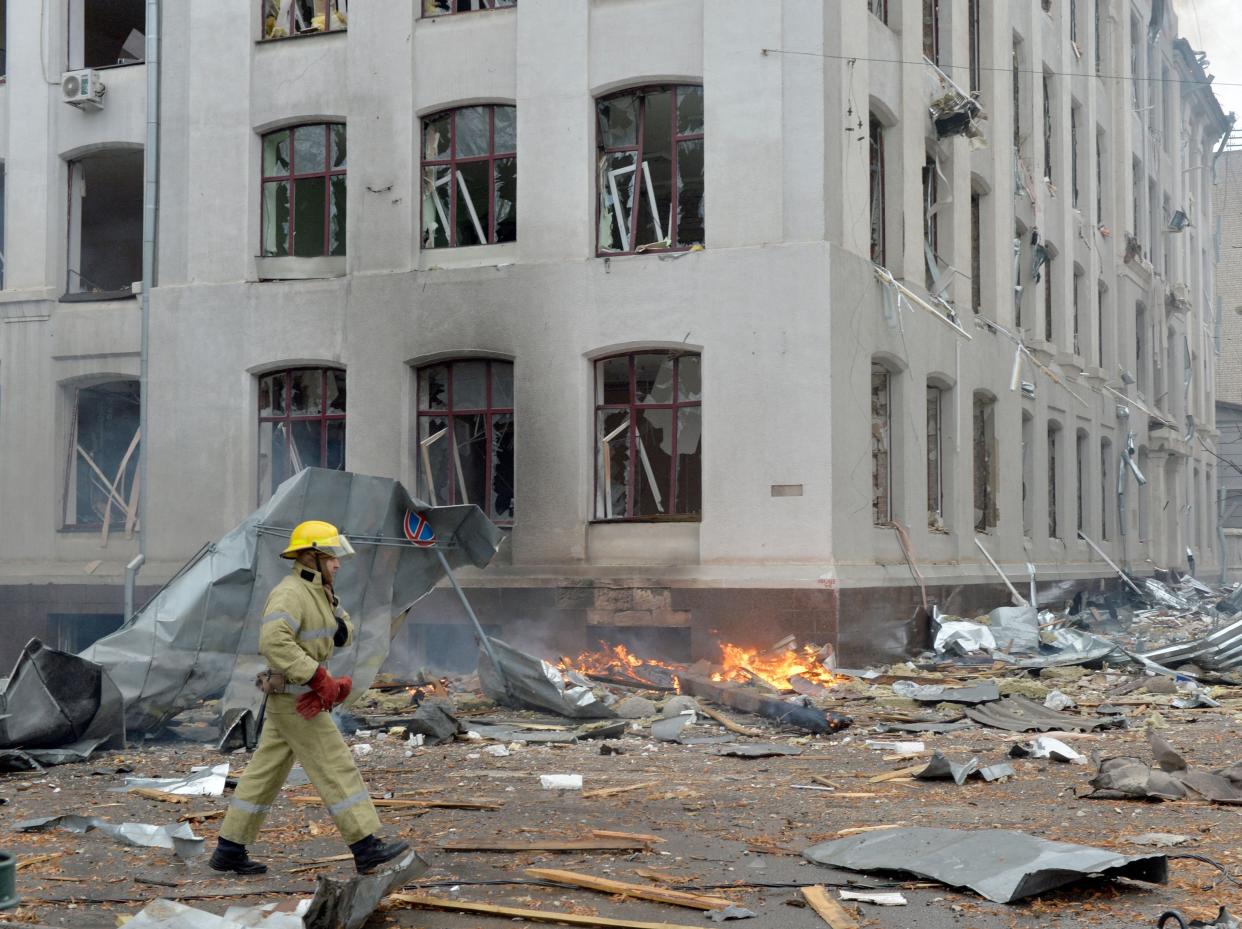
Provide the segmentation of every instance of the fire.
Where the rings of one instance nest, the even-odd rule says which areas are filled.
[[[712,680],[720,681],[748,682],[757,677],[780,690],[793,690],[790,679],[797,676],[817,684],[829,686],[842,680],[823,664],[819,650],[809,644],[798,649],[788,648],[778,652],[763,652],[755,648],[746,648],[729,643],[721,643],[721,670],[712,674]]]
[[[600,641],[601,651],[583,652],[576,658],[562,657],[560,663],[561,669],[571,669],[581,673],[619,682],[654,687],[658,689],[678,689],[675,674],[685,668],[657,660],[637,657],[622,644],[609,646]]]

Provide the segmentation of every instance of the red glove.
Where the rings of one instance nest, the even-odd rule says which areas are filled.
[[[327,671],[324,666],[320,665],[308,683],[311,690],[321,701],[323,709],[328,709],[341,703],[347,698],[352,688],[352,680],[348,677],[333,678]]]
[[[312,719],[322,711],[328,708],[317,694],[313,692],[308,692],[299,696],[296,702],[296,710],[302,717],[308,720]]]
[[[333,704],[334,706],[344,702],[352,691],[352,678],[348,676],[342,676],[334,679],[337,689],[337,693],[336,698]]]

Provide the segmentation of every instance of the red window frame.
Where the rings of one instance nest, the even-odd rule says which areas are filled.
[[[449,5],[449,9],[438,12],[431,11],[436,5],[435,0],[423,0],[421,18],[435,18],[443,16],[482,12],[493,12],[499,9],[516,8],[518,0],[443,0]],[[477,10],[466,5],[478,1],[481,5]]]
[[[339,126],[344,131],[346,124],[342,122],[326,122],[283,127],[264,134],[261,138],[260,151],[260,250],[262,257],[332,257],[331,243],[332,225],[332,179],[347,177],[347,157],[340,168],[333,167],[333,127]],[[322,250],[313,255],[298,255],[296,251],[297,243],[296,216],[296,181],[320,178],[324,178],[324,209]],[[287,182],[289,207],[287,239],[283,255],[276,251],[269,253],[263,240],[267,219],[267,209],[265,191],[268,183]],[[298,132],[313,131],[321,128],[325,136],[324,163],[321,169],[316,171],[299,172],[296,160],[296,137]],[[265,166],[267,145],[270,138],[282,132],[288,132],[289,172],[283,174],[267,175]],[[341,210],[341,237],[343,248],[339,255],[345,254],[346,242],[345,224],[346,214]],[[347,149],[347,133],[343,147]]]
[[[516,413],[513,405],[496,405],[494,401],[494,373],[496,366],[508,366],[512,383],[513,363],[501,360],[470,358],[459,358],[422,365],[417,370],[417,406],[416,441],[421,442],[423,420],[442,419],[447,421],[448,437],[451,441],[456,436],[455,418],[461,416],[482,416],[485,424],[485,474],[484,485],[487,490],[485,505],[473,500],[496,525],[512,526],[516,515],[516,498],[513,507],[514,517],[496,517],[491,490],[495,479],[494,468],[494,417],[507,414],[512,418],[513,428],[516,433]],[[485,407],[459,407],[455,405],[453,369],[454,365],[485,362]],[[443,409],[431,409],[423,392],[422,381],[424,372],[436,368],[445,368],[445,405]],[[430,501],[435,505],[458,505],[459,476],[456,471],[455,458],[450,458],[449,499]],[[417,465],[420,493],[427,482],[424,463],[420,454]]]
[[[258,398],[258,442],[262,446],[262,430],[265,423],[284,424],[286,428],[286,442],[293,444],[293,423],[318,422],[320,443],[319,460],[310,466],[327,467],[328,422],[345,422],[348,411],[337,413],[329,412],[328,399],[328,377],[333,372],[346,373],[344,368],[306,366],[265,372],[258,375],[260,386]],[[305,371],[318,371],[321,377],[320,392],[322,408],[318,414],[292,414],[291,392],[292,374]],[[263,406],[262,380],[280,375],[284,414],[262,414]],[[269,472],[268,478],[273,481],[272,486],[268,488],[266,497],[262,485],[258,486],[258,498],[260,502],[268,498],[281,481],[275,481],[274,469]],[[342,443],[347,442],[347,425],[342,435]],[[281,478],[282,482],[293,474],[289,474]],[[342,455],[342,470],[344,467],[344,455]]]
[[[596,255],[602,257],[642,253],[688,251],[695,243],[680,244],[678,240],[678,216],[677,203],[679,196],[678,148],[684,142],[703,141],[705,159],[705,132],[678,133],[678,91],[691,87],[702,92],[702,84],[671,84],[630,88],[596,99],[597,151],[600,159],[615,154],[634,153],[636,180],[628,224],[628,236],[629,248],[603,249],[598,238],[603,209],[603,190],[597,190],[596,241]],[[636,245],[639,218],[643,211],[639,206],[641,191],[637,181],[637,175],[643,163],[644,133],[646,122],[646,99],[651,93],[670,91],[672,99],[670,110],[670,203],[672,207],[666,237],[671,244],[667,249],[652,245]],[[634,145],[605,146],[599,131],[599,106],[627,96],[637,97],[637,108],[635,141]],[[597,186],[603,181],[597,175]]]
[[[288,19],[286,23],[275,22],[280,6],[280,0],[265,0],[259,4],[260,18],[260,33],[263,41],[277,41],[283,39],[347,31],[348,12],[339,10],[339,0],[324,0],[325,11],[324,15],[325,21],[324,28],[320,29],[311,28],[300,30],[296,28],[298,0],[293,0],[288,11]],[[276,9],[273,18],[273,28],[283,28],[286,34],[282,36],[274,35],[269,32],[267,21],[270,7],[274,5]],[[343,17],[347,21],[342,24],[333,24],[333,13]]]
[[[642,350],[597,358],[592,369],[596,392],[592,433],[596,447],[593,456],[595,467],[594,495],[596,508],[600,499],[600,415],[605,412],[628,411],[629,424],[627,428],[627,456],[630,463],[626,492],[626,514],[609,516],[596,512],[593,520],[599,522],[646,521],[701,521],[701,490],[699,512],[678,513],[678,415],[682,409],[702,407],[702,400],[679,400],[681,365],[682,358],[692,357],[699,360],[701,377],[701,357],[700,353],[651,350]],[[671,412],[672,433],[669,467],[669,501],[664,514],[634,514],[639,468],[637,453],[639,413],[648,410],[667,410]],[[645,355],[665,355],[673,360],[673,380],[671,386],[671,402],[660,403],[640,402],[636,400],[636,358]],[[604,403],[599,395],[598,372],[605,363],[620,358],[628,360],[628,397],[626,403]]]
[[[422,155],[424,211],[429,201],[436,202],[436,193],[427,189],[429,169],[448,167],[450,181],[449,213],[447,219],[447,243],[439,245],[422,241],[423,249],[464,247],[457,240],[457,213],[462,182],[458,178],[458,165],[484,163],[488,164],[488,226],[485,232],[485,241],[468,243],[464,246],[488,244],[499,244],[496,236],[497,221],[496,208],[497,162],[507,159],[516,160],[516,107],[508,104],[488,104],[480,106],[461,107],[444,110],[422,117]],[[484,108],[488,114],[488,151],[483,155],[461,156],[457,154],[457,127],[459,115],[465,110]],[[450,115],[449,157],[427,157],[427,134],[431,124],[446,115]],[[496,151],[496,111],[501,108],[514,110],[514,146],[512,150]],[[507,242],[516,240],[515,235],[499,241]],[[515,223],[517,207],[515,191],[514,205]],[[422,228],[426,228],[425,218]]]
[[[871,229],[870,257],[873,263],[886,267],[886,181],[884,140],[884,126],[875,115],[871,113],[869,131],[870,213]]]

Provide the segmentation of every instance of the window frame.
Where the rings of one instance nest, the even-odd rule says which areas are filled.
[[[348,254],[347,207],[341,224],[342,252],[334,255],[331,249],[332,219],[332,182],[334,178],[344,178],[347,204],[348,192],[348,136],[347,123],[341,119],[320,123],[305,123],[283,126],[264,133],[260,136],[259,169],[260,228],[259,249],[261,259],[297,259],[342,258]],[[321,253],[314,255],[297,255],[296,250],[297,236],[296,209],[296,181],[324,178],[323,248]],[[268,254],[264,239],[267,219],[266,185],[282,181],[288,184],[289,221],[286,254]],[[296,159],[296,133],[301,130],[322,127],[325,137],[324,170],[298,174]],[[267,175],[265,167],[267,139],[282,132],[289,132],[289,172],[282,175]],[[333,130],[334,126],[340,126],[345,134],[346,159],[344,165],[338,169],[332,166]]]
[[[870,247],[870,258],[873,263],[885,267],[887,260],[887,246],[886,189],[887,183],[885,157],[885,127],[873,112],[869,120],[869,198],[871,238]]]
[[[449,16],[464,15],[482,13],[491,13],[507,9],[516,9],[519,0],[509,0],[502,5],[496,5],[499,0],[479,0],[480,3],[491,3],[491,7],[483,6],[478,9],[457,9],[458,5],[469,0],[448,0],[453,8],[448,11],[439,13],[427,13],[427,0],[421,0],[419,19],[437,19]]]
[[[126,507],[121,507],[116,497],[111,497],[110,517],[108,522],[101,521],[83,522],[74,503],[74,520],[69,519],[71,495],[76,500],[78,491],[80,468],[85,468],[97,478],[104,475],[84,461],[79,461],[78,449],[81,445],[80,422],[80,400],[83,392],[96,391],[117,384],[139,385],[139,379],[133,376],[117,375],[64,385],[68,394],[69,440],[71,446],[64,449],[65,465],[60,513],[59,530],[63,532],[101,532],[123,531],[126,526]],[[123,472],[114,487],[122,485],[128,474],[130,484],[129,495],[134,497],[136,513],[141,493],[141,488],[134,494],[141,444],[141,435],[137,431],[127,453],[122,456]],[[141,395],[137,400],[139,412],[139,429],[141,424]]]
[[[515,454],[513,479],[514,501],[512,507],[513,517],[497,517],[491,492],[495,480],[494,462],[495,432],[493,418],[504,414],[511,417],[511,427],[515,436],[517,427],[516,397],[512,398],[509,407],[497,406],[494,401],[494,365],[507,365],[510,370],[510,382],[513,387],[514,362],[503,358],[471,357],[452,357],[425,363],[415,368],[415,443],[420,447],[415,465],[415,488],[421,493],[425,484],[430,493],[427,498],[432,506],[462,505],[458,498],[462,476],[457,469],[461,459],[457,453],[450,456],[449,499],[445,501],[436,500],[423,457],[422,423],[424,419],[445,419],[449,440],[455,441],[456,433],[454,421],[456,417],[483,416],[485,424],[484,449],[484,485],[486,489],[486,506],[473,501],[493,523],[503,527],[512,527],[516,519],[516,458]],[[485,364],[485,407],[455,407],[453,400],[453,365],[479,363]],[[422,387],[423,372],[442,367],[446,370],[445,408],[433,409],[426,405]]]
[[[256,397],[256,498],[261,505],[269,499],[279,484],[299,472],[293,472],[271,485],[265,498],[261,472],[262,432],[264,423],[286,424],[286,441],[293,444],[293,423],[319,422],[319,461],[306,467],[327,467],[328,423],[338,421],[345,424],[342,429],[342,451],[341,470],[345,469],[348,437],[348,384],[347,369],[340,366],[297,365],[293,367],[272,369],[255,374],[258,390]],[[318,414],[293,414],[291,398],[292,373],[302,371],[319,371],[321,376],[320,389],[322,408]],[[281,375],[284,415],[266,415],[262,413],[262,380]],[[339,413],[329,413],[328,375],[337,371],[346,378],[346,409]],[[269,462],[268,480],[275,481],[274,462]]]
[[[426,114],[420,118],[419,149],[419,184],[424,204],[419,211],[419,249],[429,251],[506,244],[516,241],[517,203],[516,178],[517,150],[517,106],[511,103],[479,103],[462,106],[451,107]],[[463,164],[486,164],[488,168],[488,224],[483,241],[463,244],[457,241],[458,236],[457,213],[461,187],[463,183],[458,166]],[[446,220],[447,224],[448,242],[442,245],[423,243],[423,233],[426,227],[422,212],[425,207],[427,193],[426,189],[428,169],[448,167],[450,182],[449,212]],[[496,206],[497,163],[507,159],[513,159],[515,172],[513,209],[514,236],[498,242]],[[488,128],[488,141],[487,152],[481,155],[459,156],[457,152],[458,117],[464,111],[480,108],[487,110]],[[426,134],[430,123],[447,115],[450,116],[449,154],[447,158],[428,158]],[[499,107],[513,110],[514,124],[514,143],[512,151],[496,151],[496,112]],[[476,211],[472,218],[478,227]],[[441,15],[460,15],[455,12]]]
[[[704,130],[696,133],[678,133],[678,92],[683,88],[696,88],[704,98],[702,83],[683,82],[650,84],[628,87],[594,98],[593,120],[596,139],[596,185],[595,256],[604,258],[655,253],[686,252],[698,245],[702,248],[707,243],[675,244],[678,227],[677,203],[679,194],[678,150],[681,143],[701,141],[706,164],[706,112],[703,120]],[[672,101],[670,112],[670,205],[674,207],[671,211],[670,228],[664,231],[670,244],[667,248],[656,245],[636,245],[639,219],[642,212],[638,202],[642,189],[636,180],[628,224],[629,249],[604,250],[601,246],[600,226],[603,215],[603,197],[600,189],[599,160],[611,155],[633,152],[635,156],[635,175],[641,171],[646,122],[647,96],[662,91],[670,91]],[[600,133],[599,106],[609,101],[628,96],[639,97],[636,119],[635,144],[606,147]],[[703,199],[706,203],[706,173],[704,169]],[[706,240],[706,221],[702,236]]]
[[[998,404],[997,398],[986,390],[975,390],[972,395],[972,521],[975,534],[989,534],[999,526],[999,505],[997,428]]]
[[[700,444],[702,440],[702,352],[655,349],[638,349],[593,358],[591,366],[593,401],[593,419],[591,427],[594,470],[592,514],[592,523],[649,522],[702,522],[702,467],[700,451],[700,509],[694,513],[677,513],[679,414],[682,409],[695,408],[700,409]],[[669,410],[671,414],[672,432],[669,469],[669,501],[664,513],[635,515],[634,510],[638,492],[638,428],[639,413],[648,410]],[[626,490],[626,515],[608,517],[598,511],[601,490],[600,417],[603,412],[628,410],[627,453],[630,464]],[[672,360],[674,369],[670,403],[638,403],[636,395],[636,358],[641,355],[664,355]],[[629,381],[627,403],[605,403],[599,393],[599,369],[605,363],[619,358],[627,358]],[[681,360],[687,357],[697,358],[700,366],[700,388],[698,400],[679,400]]]
[[[264,43],[332,34],[344,33],[348,31],[348,0],[325,0],[325,25],[323,29],[314,30],[294,31],[297,0],[292,0],[288,13],[288,22],[283,26],[287,34],[279,36],[267,34],[267,0],[261,0],[258,4],[259,18],[259,42]],[[345,25],[333,27],[333,12],[341,14],[345,17]],[[279,0],[276,0],[278,7],[274,18],[279,19]],[[333,3],[337,4],[337,11],[330,10]],[[273,28],[280,28],[281,24],[277,22]],[[343,4],[345,9],[339,9]]]

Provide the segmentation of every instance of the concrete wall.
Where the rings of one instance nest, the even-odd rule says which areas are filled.
[[[1131,114],[1129,83],[1097,80],[1091,55],[1074,55],[1061,3],[1050,16],[1028,2],[980,4],[984,146],[936,135],[927,115],[930,71],[885,63],[921,59],[921,4],[890,0],[890,23],[876,21],[863,1],[619,0],[523,0],[517,9],[422,20],[415,5],[354,4],[348,32],[263,42],[252,0],[165,5],[158,287],[152,292],[148,563],[143,581],[156,582],[250,511],[257,500],[257,374],[297,365],[343,366],[349,379],[347,467],[416,482],[415,367],[429,360],[474,354],[515,363],[517,517],[499,565],[465,578],[497,623],[561,627],[571,645],[607,628],[686,629],[699,653],[716,633],[763,641],[788,631],[847,643],[855,656],[894,654],[920,639],[916,590],[895,530],[872,524],[870,362],[879,358],[894,372],[894,515],[934,599],[970,584],[990,596],[996,579],[975,546],[971,426],[975,393],[995,399],[997,525],[977,537],[1013,575],[1035,562],[1043,579],[1093,579],[1109,571],[1076,535],[1074,434],[1087,433],[1084,531],[1132,568],[1181,567],[1190,544],[1202,569],[1216,563],[1214,523],[1181,513],[1213,493],[1213,352],[1203,336],[1212,276],[1207,163],[1220,114],[1189,92],[1170,90],[1170,119],[1186,145],[1163,144],[1163,117]],[[67,429],[66,388],[82,378],[138,372],[138,303],[64,304],[66,160],[91,149],[142,144],[143,65],[109,72],[105,110],[86,114],[63,105],[41,75],[38,11],[11,9],[9,81],[0,90],[7,189],[8,271],[0,312],[0,601],[14,585],[118,582],[135,540],[59,531]],[[594,520],[593,359],[642,347],[698,350],[703,360],[703,507],[700,521],[615,523]],[[594,96],[649,82],[702,83],[706,110],[706,242],[703,251],[597,258]],[[518,235],[515,244],[420,250],[420,117],[477,102],[518,108]],[[268,281],[259,255],[260,135],[276,127],[326,120],[346,122],[349,142],[347,256],[341,268],[303,264],[308,281]],[[868,110],[886,125],[888,269],[923,300],[922,164],[930,152],[941,168],[940,252],[963,334],[912,302],[890,319],[869,253]],[[1135,151],[1159,201],[1198,204],[1194,228],[1125,262]],[[1031,189],[1015,198],[1010,58],[1016,33],[1028,70],[1073,74],[1055,79],[1052,180],[1044,182],[1041,82],[1021,76],[1022,161]],[[945,390],[944,529],[926,521],[926,385]],[[1145,505],[1131,483],[1122,524],[1099,445],[1108,439],[1114,466],[1130,430],[1150,462]],[[943,69],[962,85],[969,82],[967,0],[943,0]],[[1189,396],[1167,389],[1168,333],[1190,335],[1195,374]],[[1047,422],[1060,422],[1058,537],[1048,537]],[[1123,4],[1105,16],[1106,74],[1129,63]],[[971,190],[979,195],[981,314],[971,312]],[[1070,203],[1070,101],[1082,115],[1078,209]],[[1029,280],[1031,229],[1056,248],[1052,274]],[[1156,52],[1174,76],[1192,77],[1169,21]],[[1145,300],[1152,339],[1149,357],[1134,357],[1136,302]],[[1105,131],[1103,216],[1095,216],[1095,129]],[[48,71],[58,73],[65,25],[51,12]],[[1030,416],[1032,477],[1023,502],[1022,416]],[[1013,236],[1022,227],[1022,305],[1014,304]],[[1032,353],[1019,372],[1034,394],[1010,386],[1018,337]],[[1077,351],[1072,313],[1074,264],[1082,270]],[[431,599],[417,610],[423,622],[451,621]],[[1172,284],[1185,280],[1187,305],[1165,307]],[[1082,47],[1093,49],[1094,27],[1083,10]],[[1102,325],[1094,313],[1098,281],[1106,287]],[[1142,393],[1122,381],[1143,364]],[[1194,442],[1181,440],[1186,414],[1195,415]]]

